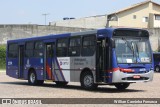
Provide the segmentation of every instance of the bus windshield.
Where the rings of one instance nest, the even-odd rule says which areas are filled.
[[[151,63],[152,55],[151,56],[151,51],[149,43],[149,40],[144,38],[115,38],[116,48],[115,47],[117,59],[118,64],[119,63]]]

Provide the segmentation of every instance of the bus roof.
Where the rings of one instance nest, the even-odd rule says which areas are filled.
[[[44,36],[38,36],[27,38],[18,39],[12,40],[8,40],[7,43],[22,42],[24,42],[34,40],[39,40],[50,39],[54,39],[63,37],[67,37],[79,35],[86,34],[92,34],[96,33],[101,34],[108,34],[108,37],[111,37],[112,33],[113,35],[114,30],[135,30],[133,31],[137,30],[141,30],[143,29],[129,28],[103,28],[105,29],[100,29],[85,31],[81,32],[71,33],[57,34],[52,34]]]

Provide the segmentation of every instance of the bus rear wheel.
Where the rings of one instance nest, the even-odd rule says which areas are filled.
[[[130,83],[118,83],[114,85],[116,86],[115,87],[119,90],[124,90],[129,87]]]
[[[96,89],[98,85],[94,83],[94,79],[92,73],[90,72],[84,72],[81,77],[80,83],[81,81],[81,85],[84,89],[91,90]]]

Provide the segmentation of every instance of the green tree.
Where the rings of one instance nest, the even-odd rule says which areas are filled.
[[[6,45],[0,45],[0,69],[5,69],[6,65]]]

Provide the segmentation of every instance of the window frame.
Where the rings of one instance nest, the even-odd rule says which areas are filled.
[[[27,41],[25,44],[25,55],[23,55],[27,58],[34,57],[34,49],[35,41]],[[27,48],[27,44],[29,43],[33,43],[33,44],[32,48]],[[30,53],[32,54],[28,54],[28,52]]]
[[[11,43],[9,44],[8,45],[8,55],[7,53],[8,58],[18,58],[19,53],[18,48],[18,43]],[[16,45],[16,48],[12,48],[14,47],[10,48],[11,45]],[[16,54],[13,56],[12,57],[10,53],[14,54],[12,53]],[[10,51],[10,49],[11,49],[11,50]]]
[[[68,37],[60,38],[56,40],[56,55],[57,57],[67,57],[68,56],[68,45],[69,45],[69,38]],[[65,40],[66,41],[66,46],[63,46],[63,44],[62,44],[62,46],[59,47],[58,45],[60,40]],[[63,51],[66,50],[66,54],[63,54],[64,52],[61,51]],[[59,52],[61,52],[59,53]],[[65,39],[66,39],[66,40]],[[61,43],[61,42],[60,43]],[[63,42],[62,42],[63,43]],[[59,50],[60,49],[60,50]],[[63,55],[62,54],[63,54]]]
[[[96,50],[96,34],[87,34],[89,35],[84,35],[82,39],[82,43],[81,52],[81,56],[93,56],[95,54]],[[93,41],[94,39],[94,45],[84,45],[84,39],[89,37],[94,37]],[[91,51],[92,48],[93,52],[90,54],[86,54],[87,52],[85,54],[84,50],[85,48],[89,48],[87,50]],[[89,38],[89,40],[90,40],[90,39]],[[89,53],[90,53],[90,52],[89,51]]]
[[[80,36],[75,36],[77,37],[72,37],[69,39],[68,48],[68,56],[75,57],[73,56],[81,56],[81,51],[82,41],[82,37]],[[80,44],[75,46],[71,46],[71,42],[72,38],[73,40],[80,39]],[[77,54],[75,55],[71,53],[70,54],[70,49],[71,51],[74,50],[77,52],[77,48],[79,51],[78,55]],[[75,41],[74,40],[74,42],[75,42]]]
[[[133,15],[133,19],[137,19],[137,15]]]
[[[44,42],[43,41],[34,41],[33,57],[37,58],[37,57],[43,57],[44,56]],[[36,45],[37,43],[42,43],[43,46],[40,49],[38,45],[38,48],[36,48]],[[39,54],[42,53],[42,55]],[[38,44],[39,45],[39,44]]]
[[[143,22],[149,22],[149,17],[148,16],[144,16],[142,19]]]
[[[155,15],[155,20],[160,20],[160,15]],[[157,17],[158,17],[158,18],[157,19]]]

